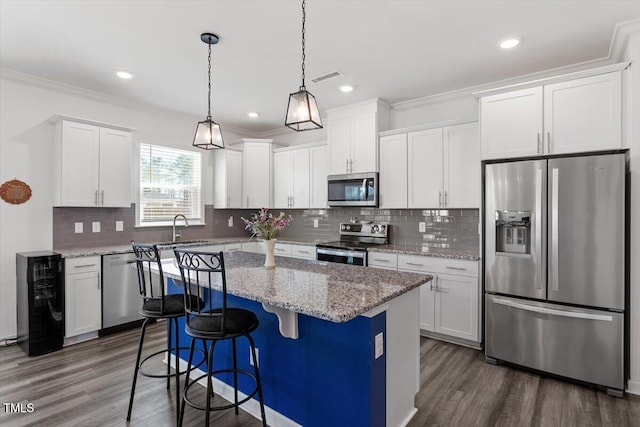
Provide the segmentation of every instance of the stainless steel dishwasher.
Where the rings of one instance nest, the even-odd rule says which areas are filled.
[[[137,272],[135,261],[135,255],[131,253],[114,255],[103,255],[102,260],[103,285],[102,290],[102,324],[103,332],[111,330],[113,331],[135,326],[142,318],[139,312],[142,301],[139,294]]]

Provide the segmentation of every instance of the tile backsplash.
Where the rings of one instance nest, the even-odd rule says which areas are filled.
[[[289,209],[284,211],[293,216],[294,220],[289,227],[282,232],[281,237],[332,240],[338,239],[338,226],[340,222],[347,222],[354,216],[357,220],[391,223],[390,236],[390,243],[399,244],[418,244],[426,247],[470,251],[479,251],[479,209],[431,209],[427,210],[407,209],[347,208],[334,208],[332,209]],[[58,249],[129,244],[131,240],[142,242],[159,242],[170,241],[172,237],[172,226],[156,227],[135,227],[135,204],[129,208],[53,208],[53,248]],[[205,219],[206,225],[184,228],[179,220],[181,240],[245,236],[249,234],[245,229],[240,217],[247,217],[257,209],[215,209],[208,204],[205,208]],[[74,224],[82,221],[84,232],[79,234],[74,233]],[[100,222],[100,233],[92,233],[92,222]],[[116,221],[123,221],[123,231],[116,231]],[[425,232],[419,232],[419,222],[425,222]],[[230,217],[233,217],[233,227],[228,226]],[[318,227],[314,228],[314,220],[318,220]],[[281,211],[276,209],[274,213]]]

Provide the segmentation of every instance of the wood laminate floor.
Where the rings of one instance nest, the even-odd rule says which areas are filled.
[[[419,411],[408,426],[640,426],[640,396],[628,396],[624,399],[611,398],[599,391],[503,366],[485,364],[483,353],[472,349],[423,338],[421,344],[421,390],[415,399]],[[34,404],[34,413],[8,414],[0,406],[0,427],[25,426],[126,426],[126,414],[138,336],[138,329],[71,346],[48,355],[28,359],[16,346],[0,349],[0,403],[28,401]],[[130,426],[174,426],[175,409],[173,389],[168,391],[163,380],[140,377]],[[260,426],[260,422],[242,411],[238,416],[228,410],[213,413],[211,424],[219,427]],[[161,349],[166,338],[163,323],[149,327],[145,349]],[[204,413],[191,409],[186,412],[184,426],[201,426],[204,422]],[[163,369],[160,361],[156,367]]]

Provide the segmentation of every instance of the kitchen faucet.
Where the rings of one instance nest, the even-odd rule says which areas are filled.
[[[184,220],[185,224],[185,228],[189,226],[189,223],[185,215],[181,214],[174,215],[173,222],[172,239],[172,243],[176,243],[177,239],[180,238],[180,234],[176,234],[176,221],[178,217],[182,217]]]

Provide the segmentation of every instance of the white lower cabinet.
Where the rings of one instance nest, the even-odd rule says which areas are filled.
[[[101,330],[102,319],[101,288],[101,260],[100,256],[90,257],[71,258],[65,260],[65,337],[68,338],[87,333]]]
[[[258,252],[258,243],[254,241],[250,242],[242,242],[241,245],[241,249],[243,252],[247,252],[254,253]]]
[[[474,261],[453,260],[442,258],[435,258],[423,256],[398,254],[398,270],[403,271],[426,273],[433,276],[433,280],[420,288],[420,330],[427,332],[433,332],[478,343],[480,336],[478,262]]]

